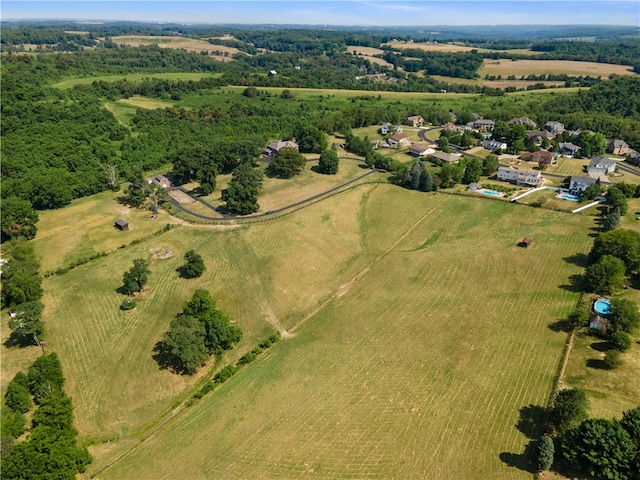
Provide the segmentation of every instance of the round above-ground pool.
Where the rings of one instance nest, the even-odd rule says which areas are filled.
[[[610,301],[608,299],[600,298],[594,303],[594,310],[597,314],[602,315],[606,315],[610,313],[611,311],[610,305]]]

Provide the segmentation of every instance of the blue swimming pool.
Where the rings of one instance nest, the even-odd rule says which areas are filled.
[[[504,195],[500,192],[495,191],[486,189],[480,189],[481,193],[492,196],[501,196]]]
[[[610,313],[611,311],[610,304],[609,300],[605,299],[599,299],[595,302],[594,307],[594,311],[599,314],[602,315],[606,315]]]
[[[580,197],[578,196],[567,194],[563,194],[565,193],[561,194],[560,193],[559,197],[566,200],[577,202],[580,200]]]

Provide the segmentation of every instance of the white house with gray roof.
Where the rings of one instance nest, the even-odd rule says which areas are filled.
[[[601,175],[606,175],[614,173],[617,165],[616,161],[609,158],[605,156],[598,156],[592,158],[587,168],[587,173],[598,176]]]

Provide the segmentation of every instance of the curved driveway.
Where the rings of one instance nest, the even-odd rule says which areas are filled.
[[[169,190],[179,190],[198,202],[220,215],[222,217],[212,217],[194,212],[183,206],[176,200],[170,197],[168,201],[177,209],[199,219],[209,221],[216,221],[220,222],[271,217],[271,215],[276,215],[292,208],[310,204],[324,196],[337,191],[358,181],[369,176],[374,173],[384,171],[377,168],[372,168],[362,175],[341,184],[326,191],[303,200],[275,210],[270,210],[269,213],[264,213],[253,215],[241,216],[229,215],[222,212],[206,201],[190,193],[182,187],[173,187]],[[361,158],[345,157],[338,157],[342,160],[350,160],[362,162]],[[316,161],[319,159],[311,159],[306,162]]]

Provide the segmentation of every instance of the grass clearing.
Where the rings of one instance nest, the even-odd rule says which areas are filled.
[[[518,77],[525,76],[532,74],[536,75],[547,74],[566,74],[572,76],[582,75],[584,76],[588,75],[594,77],[600,76],[607,77],[611,74],[624,75],[634,75],[632,66],[578,61],[556,60],[522,60],[499,59],[495,60],[486,60],[478,72],[481,78],[487,75],[501,75],[504,77],[511,75]]]
[[[546,327],[570,311],[578,296],[562,286],[580,269],[562,259],[589,249],[591,240],[586,234],[592,219],[518,205],[443,194],[428,195],[383,185],[368,185],[342,194],[274,222],[235,228],[183,227],[96,262],[46,280],[45,311],[54,347],[62,358],[81,434],[86,438],[136,431],[172,405],[177,395],[196,380],[158,371],[149,351],[194,288],[207,288],[246,333],[237,355],[272,328],[288,329],[293,335],[186,412],[100,476],[104,478],[247,478],[300,478],[308,476],[358,478],[528,478],[529,474],[502,463],[500,453],[521,454],[527,439],[514,427],[520,406],[546,403],[565,336]],[[124,314],[116,308],[122,296],[114,291],[132,260],[160,248],[172,249],[174,257],[153,263],[149,286],[136,310]],[[189,247],[203,254],[209,270],[196,281],[177,280],[175,270]],[[535,239],[529,250],[514,246],[525,235]],[[110,450],[100,447],[92,451],[102,465]]]
[[[131,96],[133,97],[118,100],[117,103],[121,103],[127,105],[148,109],[168,108],[174,106],[175,102],[171,102],[145,97],[138,95]]]
[[[199,53],[205,51],[218,60],[225,61],[232,61],[232,55],[241,52],[237,48],[220,45],[214,45],[205,40],[176,36],[156,36],[134,35],[128,35],[124,36],[119,36],[111,37],[114,43],[135,47],[154,44],[161,48],[183,49],[190,52],[195,52]]]
[[[108,191],[91,196],[72,201],[70,205],[64,208],[39,212],[38,233],[33,242],[35,250],[41,259],[41,270],[45,272],[56,269],[79,259],[87,257],[99,252],[109,251],[134,240],[143,238],[160,230],[168,223],[179,222],[162,210],[156,219],[152,219],[149,209],[133,209],[117,202],[117,198],[124,193]],[[114,223],[117,218],[123,218],[130,223],[130,231],[121,231],[115,227]]]
[[[221,75],[218,73],[210,74],[212,73],[174,72],[166,73],[134,73],[123,75],[104,75],[85,77],[73,77],[54,84],[51,86],[61,89],[68,89],[72,88],[76,85],[84,85],[93,83],[95,81],[113,82],[126,79],[132,82],[138,82],[144,79],[151,78],[155,78],[171,80],[192,80],[196,81],[207,77],[211,77],[215,78]]]

